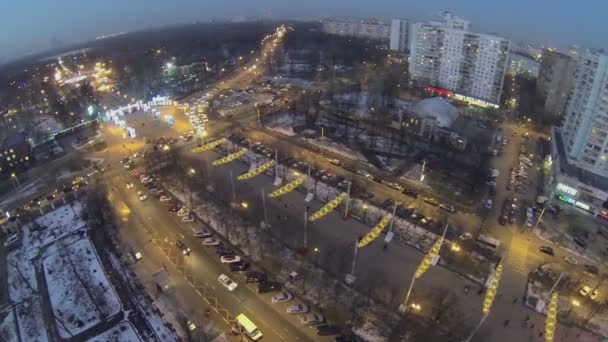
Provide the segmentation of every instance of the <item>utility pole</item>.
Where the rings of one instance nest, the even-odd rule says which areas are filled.
[[[308,218],[308,206],[306,206],[304,214],[304,249],[307,249],[307,236]]]
[[[236,204],[236,194],[234,180],[233,173],[231,169],[229,172],[230,182],[231,182],[232,198],[232,205],[235,206]]]
[[[263,228],[269,228],[270,226],[268,220],[267,210],[265,196],[265,192],[263,188],[261,190],[263,208],[264,212],[264,223],[265,227]]]
[[[345,207],[344,219],[347,219],[348,217],[349,212],[350,196],[352,181],[349,181],[348,183],[348,187],[346,200]]]

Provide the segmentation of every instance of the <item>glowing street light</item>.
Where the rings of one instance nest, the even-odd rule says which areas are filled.
[[[247,209],[249,205],[248,202],[244,201],[241,203],[242,208]]]

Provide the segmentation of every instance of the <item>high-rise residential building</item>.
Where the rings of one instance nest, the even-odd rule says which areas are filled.
[[[386,41],[390,40],[390,33],[391,27],[389,24],[375,20],[327,20],[323,22],[322,27],[324,32],[331,34],[364,38]]]
[[[574,78],[566,106],[564,123],[562,130],[564,148],[569,163],[573,164],[582,169],[604,177],[608,177],[608,55],[602,52],[594,50],[589,50],[580,54],[576,62]]]
[[[510,45],[509,40],[498,36],[471,32],[469,30],[469,21],[445,12],[438,21],[430,21],[426,23],[414,23],[410,29],[410,62],[409,67],[412,78],[423,84],[443,88],[464,96],[488,102],[495,105],[499,103],[505,74],[508,64]]]
[[[561,116],[564,112],[569,93],[572,83],[576,64],[575,59],[570,55],[558,52],[553,49],[545,49],[542,54],[542,58],[537,85],[537,93],[543,98],[545,111],[552,114]]]
[[[389,49],[394,51],[405,52],[409,51],[409,25],[407,20],[397,19],[392,19],[391,23],[390,34],[390,40]]]

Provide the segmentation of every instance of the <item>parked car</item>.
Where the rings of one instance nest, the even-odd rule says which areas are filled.
[[[233,254],[228,254],[230,255],[224,255],[220,257],[221,264],[222,263],[233,263],[241,261],[241,257],[237,255]]]
[[[190,211],[188,208],[184,207],[182,208],[177,212],[177,216],[180,217],[189,215]]]
[[[574,265],[577,265],[578,263],[578,261],[572,257],[568,256],[565,256],[564,259],[567,263]]]
[[[287,292],[280,292],[272,297],[272,303],[278,303],[283,302],[290,301],[293,299],[293,295]]]
[[[258,285],[258,288],[257,292],[261,294],[281,290],[281,284],[275,281],[270,281],[266,280],[268,281],[260,281]]]
[[[182,217],[181,221],[184,222],[194,222],[195,220],[193,216],[189,215],[187,216]]]
[[[170,196],[164,195],[160,197],[160,201],[163,202],[167,202],[172,200],[172,198]]]
[[[553,256],[554,254],[554,249],[548,246],[541,246],[539,249],[540,252]]]
[[[228,276],[224,274],[220,274],[218,278],[218,281],[227,289],[232,292],[233,291],[238,287],[238,284],[231,280]]]
[[[459,239],[464,241],[465,240],[471,239],[473,237],[472,234],[467,232],[468,233],[464,233],[459,236]]]
[[[415,191],[411,189],[406,188],[403,192],[403,194],[404,194],[411,197],[416,198],[418,197],[418,193]]]
[[[453,213],[455,212],[455,208],[452,205],[444,204],[443,203],[439,205],[439,208],[443,210],[448,212]]]
[[[340,166],[341,164],[341,162],[337,159],[332,159],[328,158],[328,162],[332,164]]]
[[[598,296],[599,294],[596,288],[594,291],[594,289],[587,285],[585,285],[579,290],[579,294],[584,297],[590,296],[588,297],[593,300],[595,300]]]
[[[248,271],[246,274],[246,281],[247,283],[256,282],[262,282],[267,281],[267,277],[266,273],[258,271]]]
[[[171,206],[167,209],[171,212],[176,212],[181,208],[177,205],[172,205],[174,206]]]
[[[126,188],[129,189],[133,188],[134,184],[133,186],[133,182],[127,182],[126,184]]]
[[[204,246],[216,246],[220,244],[220,241],[217,239],[210,237],[205,237],[207,238],[203,238],[201,242]]]
[[[325,325],[323,325],[317,326],[317,335],[320,336],[325,336],[336,335],[340,333],[340,328],[336,326],[323,324]]]
[[[286,310],[287,313],[291,314],[295,314],[306,313],[310,312],[310,308],[306,305],[301,304],[297,304],[295,305],[289,306]]]
[[[404,190],[403,186],[395,182],[385,182],[386,185],[394,189],[399,191],[403,191]]]
[[[574,242],[578,245],[583,248],[586,248],[587,246],[587,242],[583,238],[579,236],[575,236],[573,239]]]
[[[314,313],[313,314],[309,314],[300,317],[300,320],[303,325],[311,326],[314,325],[318,325],[324,323],[325,323],[325,318],[323,315]]]
[[[183,255],[190,255],[191,251],[191,249],[184,244],[181,240],[177,240],[176,242],[176,246],[181,250]]]
[[[234,262],[229,264],[230,270],[231,271],[233,272],[238,271],[243,271],[249,268],[250,264],[241,260],[242,261]]]
[[[598,275],[599,271],[598,267],[594,265],[588,264],[584,264],[583,267],[584,271],[589,274],[592,275]]]

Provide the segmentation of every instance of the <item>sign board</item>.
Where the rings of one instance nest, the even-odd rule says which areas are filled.
[[[437,255],[432,259],[431,264],[434,266],[436,266],[438,263],[440,259],[440,257],[441,256]]]
[[[389,231],[386,235],[384,241],[386,243],[390,243],[392,240],[394,236],[394,233],[391,231]]]
[[[307,203],[311,202],[314,198],[314,194],[309,192],[309,194],[308,192],[305,198],[305,202]]]

